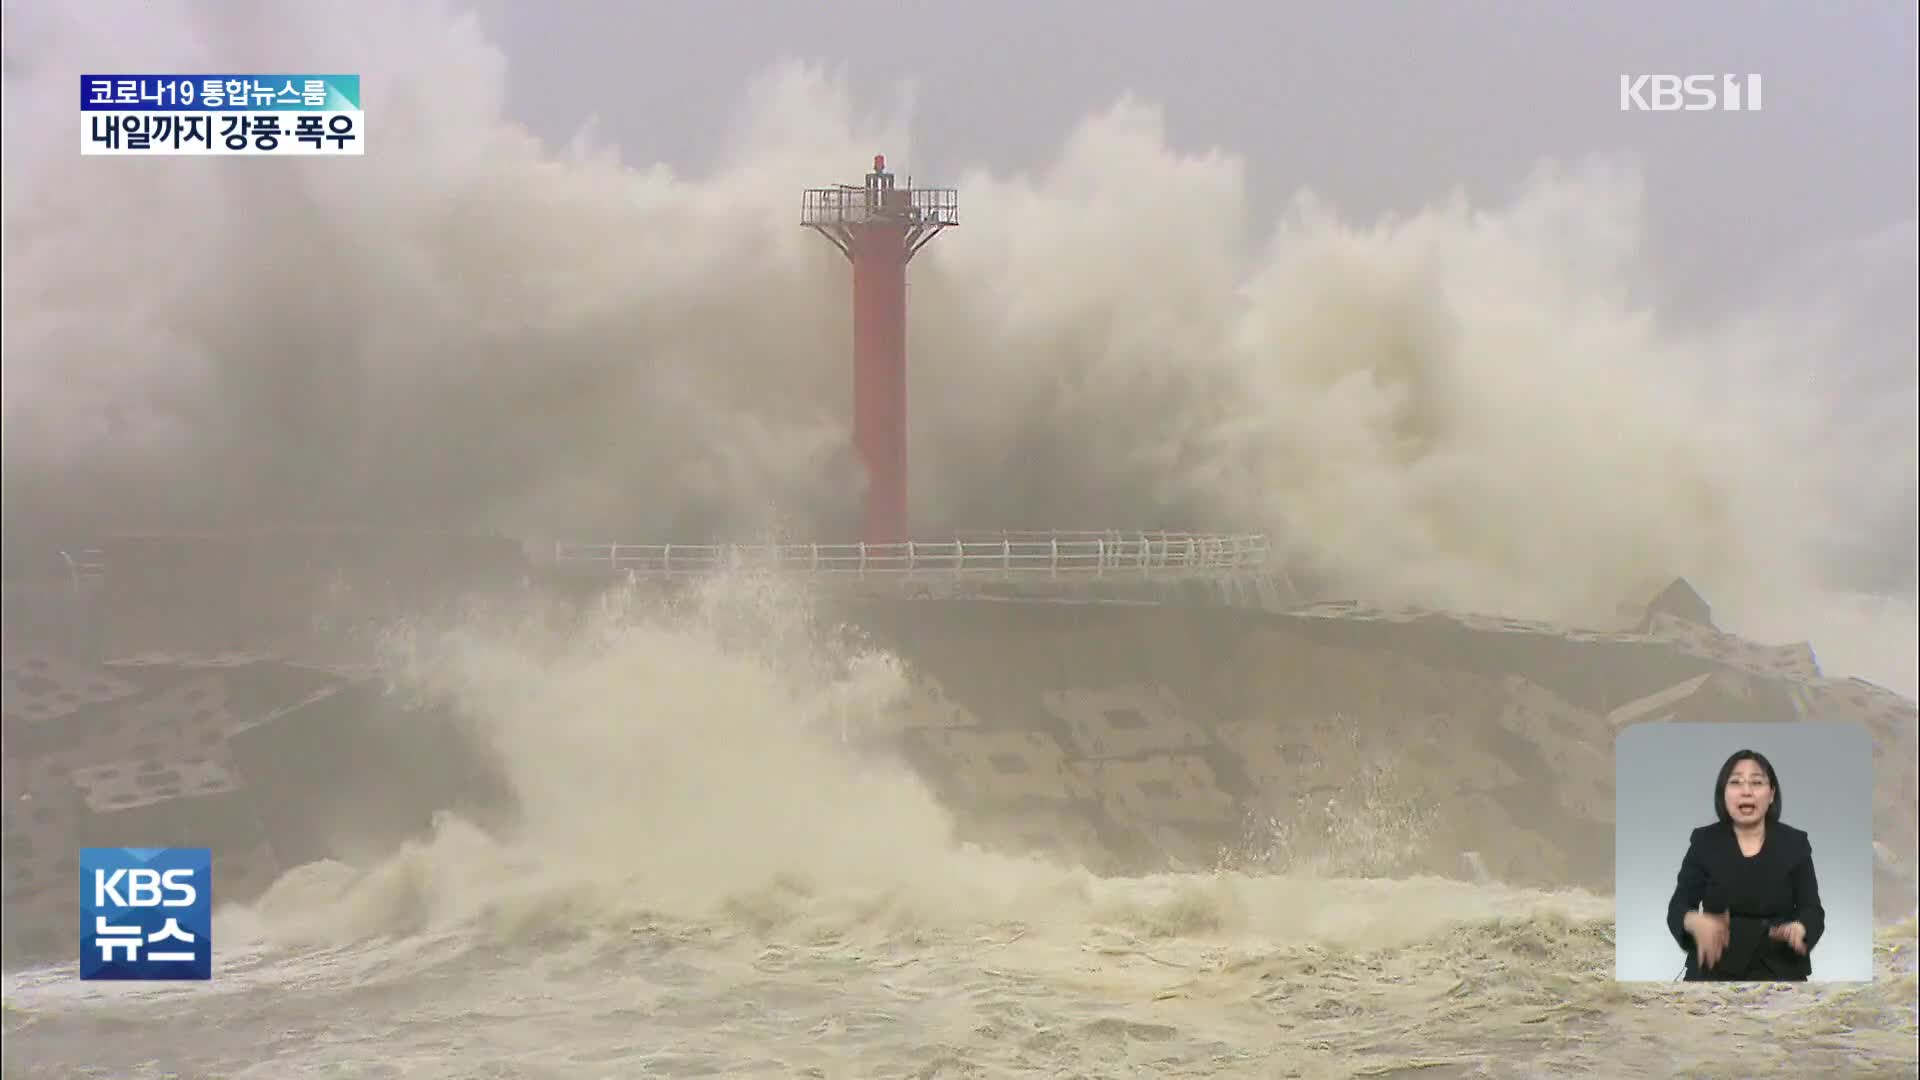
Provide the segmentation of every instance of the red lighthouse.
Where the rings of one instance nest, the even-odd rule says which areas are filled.
[[[866,471],[868,482],[862,540],[869,544],[896,544],[908,541],[906,415],[906,266],[913,256],[942,229],[957,224],[957,193],[954,189],[896,188],[882,156],[877,154],[863,186],[842,185],[805,192],[801,223],[828,237],[853,266],[854,368],[853,443]]]

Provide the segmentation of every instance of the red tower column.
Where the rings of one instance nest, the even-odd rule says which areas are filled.
[[[896,188],[882,156],[877,155],[863,185],[808,190],[803,205],[802,224],[824,234],[853,264],[854,350],[853,443],[868,477],[862,540],[870,544],[899,544],[910,539],[907,510],[906,265],[939,230],[957,224],[957,194],[951,189]]]
[[[910,538],[907,526],[906,252],[899,227],[878,223],[855,227],[852,238],[854,343],[853,442],[866,470],[868,483],[862,539],[869,544],[900,544]]]

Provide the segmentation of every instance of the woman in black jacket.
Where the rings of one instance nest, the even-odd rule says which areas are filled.
[[[1732,755],[1722,767],[1715,784],[1714,803],[1718,823],[1694,829],[1669,906],[1667,926],[1685,955],[1687,981],[1807,980],[1811,972],[1810,954],[1824,932],[1824,917],[1807,833],[1781,823],[1781,795],[1776,771],[1762,754],[1745,748]]]

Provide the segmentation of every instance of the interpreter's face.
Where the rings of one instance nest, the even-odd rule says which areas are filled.
[[[1726,808],[1736,825],[1752,825],[1763,821],[1773,801],[1774,793],[1766,772],[1757,762],[1749,759],[1737,763],[1728,779],[1724,794]]]

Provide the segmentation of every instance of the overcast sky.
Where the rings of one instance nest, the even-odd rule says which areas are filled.
[[[711,160],[742,85],[782,57],[841,64],[855,87],[888,111],[904,85],[912,85],[915,153],[899,165],[936,184],[977,163],[1008,172],[1042,165],[1078,121],[1129,93],[1165,107],[1170,139],[1181,149],[1222,148],[1247,160],[1253,197],[1277,203],[1302,186],[1326,191],[1354,216],[1418,207],[1457,182],[1478,200],[1506,196],[1539,158],[1626,152],[1647,170],[1651,256],[1671,308],[1737,303],[1738,281],[1757,267],[1914,217],[1920,170],[1916,165],[1916,7],[1896,0],[1856,2],[1380,3],[1107,0],[839,1],[827,4],[742,0],[697,3],[606,0],[545,4],[491,0],[479,10],[509,57],[514,109],[541,133],[562,139],[589,115],[638,162],[667,161],[696,170]],[[1766,82],[1760,114],[1620,112],[1617,76],[1623,73],[1760,73]],[[821,184],[857,180],[861,162],[849,162],[845,176],[821,176]]]

